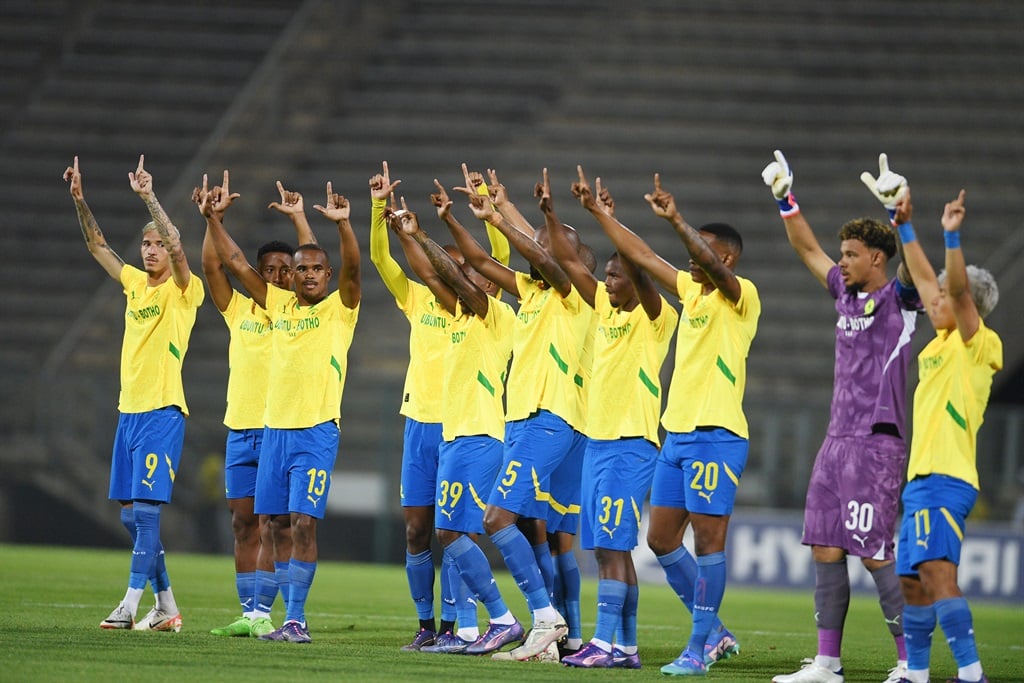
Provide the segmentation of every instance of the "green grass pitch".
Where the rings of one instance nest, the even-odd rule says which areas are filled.
[[[310,646],[214,637],[208,631],[231,621],[237,613],[231,557],[169,553],[169,569],[185,626],[180,634],[104,631],[97,626],[123,595],[128,571],[129,550],[116,551],[5,545],[0,546],[0,681],[132,681],[190,683],[213,681],[490,681],[665,680],[658,668],[676,657],[689,633],[689,616],[667,585],[642,585],[639,619],[641,670],[574,670],[551,664],[494,662],[487,658],[402,653],[397,649],[414,635],[416,623],[402,567],[322,562],[319,566],[308,603],[307,616],[314,641]],[[773,675],[797,669],[801,658],[815,654],[811,593],[729,588],[726,594],[721,616],[741,642],[742,654],[711,669],[707,681],[769,681]],[[973,604],[981,660],[992,682],[1024,681],[1024,612],[1019,605]],[[882,682],[895,659],[895,651],[875,600],[857,595],[851,605],[843,643],[847,682]],[[955,675],[955,667],[939,630],[933,642],[932,681]],[[529,622],[525,604],[508,573],[498,573],[498,584],[515,614]],[[596,582],[590,579],[583,585],[584,638],[592,636]],[[153,602],[147,595],[139,611],[143,615]],[[281,622],[279,605],[274,611],[275,623]]]

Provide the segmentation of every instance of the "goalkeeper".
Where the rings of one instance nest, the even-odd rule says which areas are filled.
[[[877,585],[881,609],[897,646],[897,664],[886,681],[899,681],[906,669],[906,651],[901,621],[903,600],[894,566],[894,537],[906,451],[905,434],[906,373],[911,351],[910,341],[922,303],[903,263],[892,280],[887,274],[888,263],[898,252],[894,231],[884,223],[866,217],[849,221],[839,230],[840,258],[836,264],[820,246],[791,191],[793,175],[781,150],[761,174],[779,205],[789,242],[807,267],[835,301],[837,314],[834,383],[829,425],[812,470],[805,501],[803,544],[811,546],[815,567],[815,609],[819,649],[813,661],[795,673],[773,677],[774,683],[840,683],[844,680],[840,656],[843,628],[850,601],[850,583],[846,559],[848,553],[859,557]],[[886,154],[879,157],[880,173],[877,179],[866,173],[861,178],[892,215],[898,200],[906,191],[906,180],[888,169]]]

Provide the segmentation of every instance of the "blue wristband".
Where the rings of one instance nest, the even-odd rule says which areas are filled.
[[[791,192],[784,197],[784,198],[776,200],[780,210],[780,215],[785,218],[795,215],[800,212],[800,208]]]
[[[958,229],[953,231],[945,231],[944,233],[945,245],[947,249],[960,249],[960,234]]]
[[[913,226],[911,222],[907,222],[897,226],[898,233],[903,244],[907,244],[916,241],[916,235]]]

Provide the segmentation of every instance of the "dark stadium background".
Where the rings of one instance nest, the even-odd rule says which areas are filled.
[[[427,199],[435,176],[449,187],[462,183],[459,165],[496,170],[522,212],[539,221],[531,187],[549,167],[557,212],[595,246],[601,265],[611,247],[567,191],[577,163],[603,180],[616,198],[618,216],[678,266],[686,266],[682,245],[641,199],[657,171],[691,223],[729,221],[742,231],[747,246],[738,271],[760,288],[764,312],[750,357],[746,405],[751,427],[751,455],[738,502],[746,508],[801,509],[807,475],[829,414],[834,314],[830,299],[792,253],[760,170],[781,147],[795,170],[794,191],[825,249],[836,252],[838,226],[857,215],[885,216],[857,177],[876,168],[882,150],[913,187],[916,227],[934,262],[941,255],[938,220],[943,204],[966,186],[968,210],[963,239],[968,259],[994,270],[1003,298],[989,322],[1004,340],[1006,369],[998,375],[979,449],[983,496],[976,515],[1007,523],[1023,493],[1021,446],[1024,417],[1024,303],[1016,293],[1024,282],[1024,137],[1020,128],[1024,95],[1024,5],[1010,1],[830,3],[816,0],[704,2],[585,0],[223,1],[31,0],[0,4],[0,232],[5,251],[0,369],[0,541],[124,547],[125,538],[106,490],[116,406],[123,296],[86,252],[62,173],[78,154],[87,200],[109,241],[127,262],[138,264],[137,235],[148,214],[128,186],[127,175],[144,153],[158,197],[180,230],[195,273],[204,224],[188,197],[205,171],[216,181],[227,167],[240,198],[227,215],[227,226],[251,256],[261,241],[293,237],[287,220],[265,207],[276,198],[275,179],[304,194],[308,215],[324,246],[337,260],[337,234],[314,210],[328,181],[350,198],[363,253],[363,299],[343,405],[342,436],[327,523],[320,526],[322,558],[400,561],[404,543],[397,497],[402,421],[398,414],[409,330],[367,257],[368,180],[387,159],[403,194],[431,232],[445,238]],[[219,479],[228,331],[209,301],[200,312],[184,368],[191,414],[175,495],[162,527],[165,545],[178,550],[230,552],[229,520]],[[922,317],[915,350],[932,335]],[[476,228],[468,211],[457,203],[456,214]]]

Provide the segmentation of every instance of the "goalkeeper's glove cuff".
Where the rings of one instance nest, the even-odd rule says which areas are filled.
[[[784,219],[800,213],[800,208],[791,192],[790,192],[780,199],[776,199],[780,209],[780,214]]]
[[[891,225],[894,227],[898,227],[898,224],[895,219],[896,215],[896,208],[887,208],[887,211]]]

